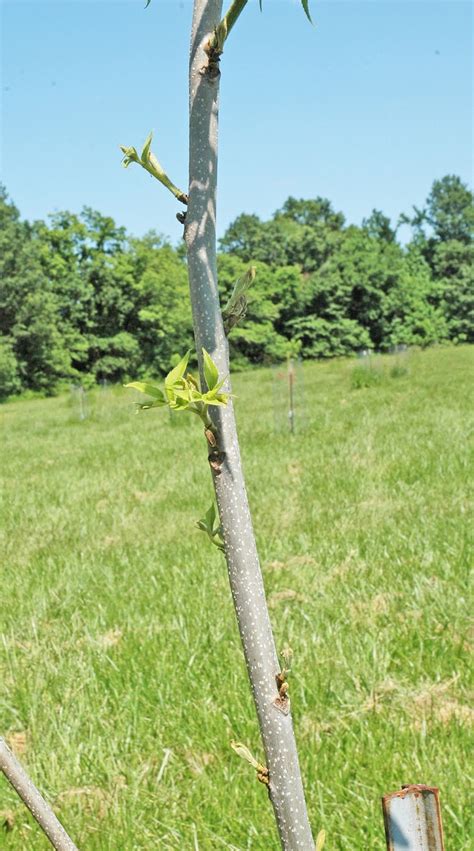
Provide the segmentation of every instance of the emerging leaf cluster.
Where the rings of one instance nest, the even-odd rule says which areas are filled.
[[[255,278],[256,271],[255,267],[250,267],[236,282],[232,293],[227,303],[222,312],[225,330],[227,335],[239,321],[245,317],[248,304],[247,293]]]
[[[212,544],[216,546],[221,552],[225,552],[222,530],[222,527],[219,521],[215,504],[213,502],[202,520],[198,520],[196,525],[199,529],[207,534]]]
[[[231,395],[221,391],[226,379],[219,380],[218,369],[208,352],[203,349],[203,370],[207,388],[203,393],[198,379],[187,371],[190,354],[189,350],[175,367],[165,377],[163,389],[152,383],[139,381],[124,385],[152,397],[152,401],[146,402],[138,405],[138,410],[146,410],[151,408],[168,406],[171,410],[180,411],[188,410],[198,415],[208,428],[211,424],[208,412],[208,406],[226,406]]]
[[[293,656],[293,652],[291,648],[287,646],[280,651],[280,656],[283,662],[281,674],[287,676],[291,671],[291,665]]]
[[[235,741],[231,741],[231,746],[235,753],[239,756],[245,760],[257,771],[266,771],[266,767],[257,761],[253,755],[247,747],[243,744],[239,742]]]
[[[187,204],[187,198],[186,194],[172,183],[168,176],[155,155],[151,151],[151,144],[153,136],[151,131],[145,141],[141,154],[139,155],[134,146],[120,146],[124,156],[122,163],[125,169],[133,162],[140,165],[161,183],[179,200],[183,203]]]

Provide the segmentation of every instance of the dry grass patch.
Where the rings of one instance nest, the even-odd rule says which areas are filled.
[[[184,756],[189,769],[194,776],[198,776],[204,773],[207,767],[214,762],[215,758],[213,754],[206,752],[201,752],[187,751]]]
[[[27,752],[29,745],[29,732],[25,729],[24,731],[10,732],[6,734],[6,741],[12,751],[17,757],[21,757]]]
[[[270,608],[275,608],[282,602],[287,602],[291,601],[300,602],[305,602],[305,597],[293,589],[287,588],[271,593],[268,599],[268,604]]]

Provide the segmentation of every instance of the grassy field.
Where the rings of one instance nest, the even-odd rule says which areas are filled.
[[[89,395],[87,419],[80,421],[78,403],[70,396],[2,405],[3,524],[1,729],[57,811],[82,851],[138,851],[154,849],[276,851],[279,846],[265,789],[228,745],[235,738],[262,754],[222,557],[194,526],[212,501],[202,430],[191,416],[154,410],[135,417],[131,392],[112,388]],[[387,356],[366,373],[359,360],[304,365],[297,379],[297,433],[292,438],[284,428],[285,382],[271,369],[235,376],[234,387],[245,469],[277,644],[293,647],[292,704],[313,829],[327,829],[327,851],[385,850],[380,796],[406,783],[430,783],[441,788],[447,850],[464,851],[472,848],[467,809],[469,736],[474,718],[468,695],[469,612],[468,585],[468,438],[473,349],[459,348],[410,353],[399,362]],[[50,847],[4,780],[0,782],[0,808],[11,829],[0,829],[0,847],[12,851],[41,851]]]

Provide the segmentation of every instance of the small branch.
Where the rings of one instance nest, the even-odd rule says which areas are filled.
[[[169,190],[181,203],[187,205],[188,201],[187,195],[172,182],[156,157],[150,150],[152,139],[151,131],[144,144],[140,157],[135,147],[131,146],[120,146],[124,156],[122,163],[125,169],[133,162],[139,164],[150,174]]]
[[[233,27],[249,0],[234,0],[227,12],[214,30],[206,49],[209,59],[209,71],[218,74],[218,63],[223,52],[224,44]]]
[[[237,20],[249,0],[234,0],[229,9],[216,29],[217,33],[222,29],[222,33],[225,33],[224,40],[225,41]]]
[[[4,739],[0,737],[0,769],[4,774],[46,835],[56,851],[79,851],[72,841],[48,804],[33,783],[24,769],[8,747]]]

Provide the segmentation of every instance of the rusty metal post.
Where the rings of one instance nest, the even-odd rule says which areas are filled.
[[[438,788],[421,785],[406,785],[399,791],[383,796],[382,801],[387,847],[387,851],[444,851],[443,833]]]

